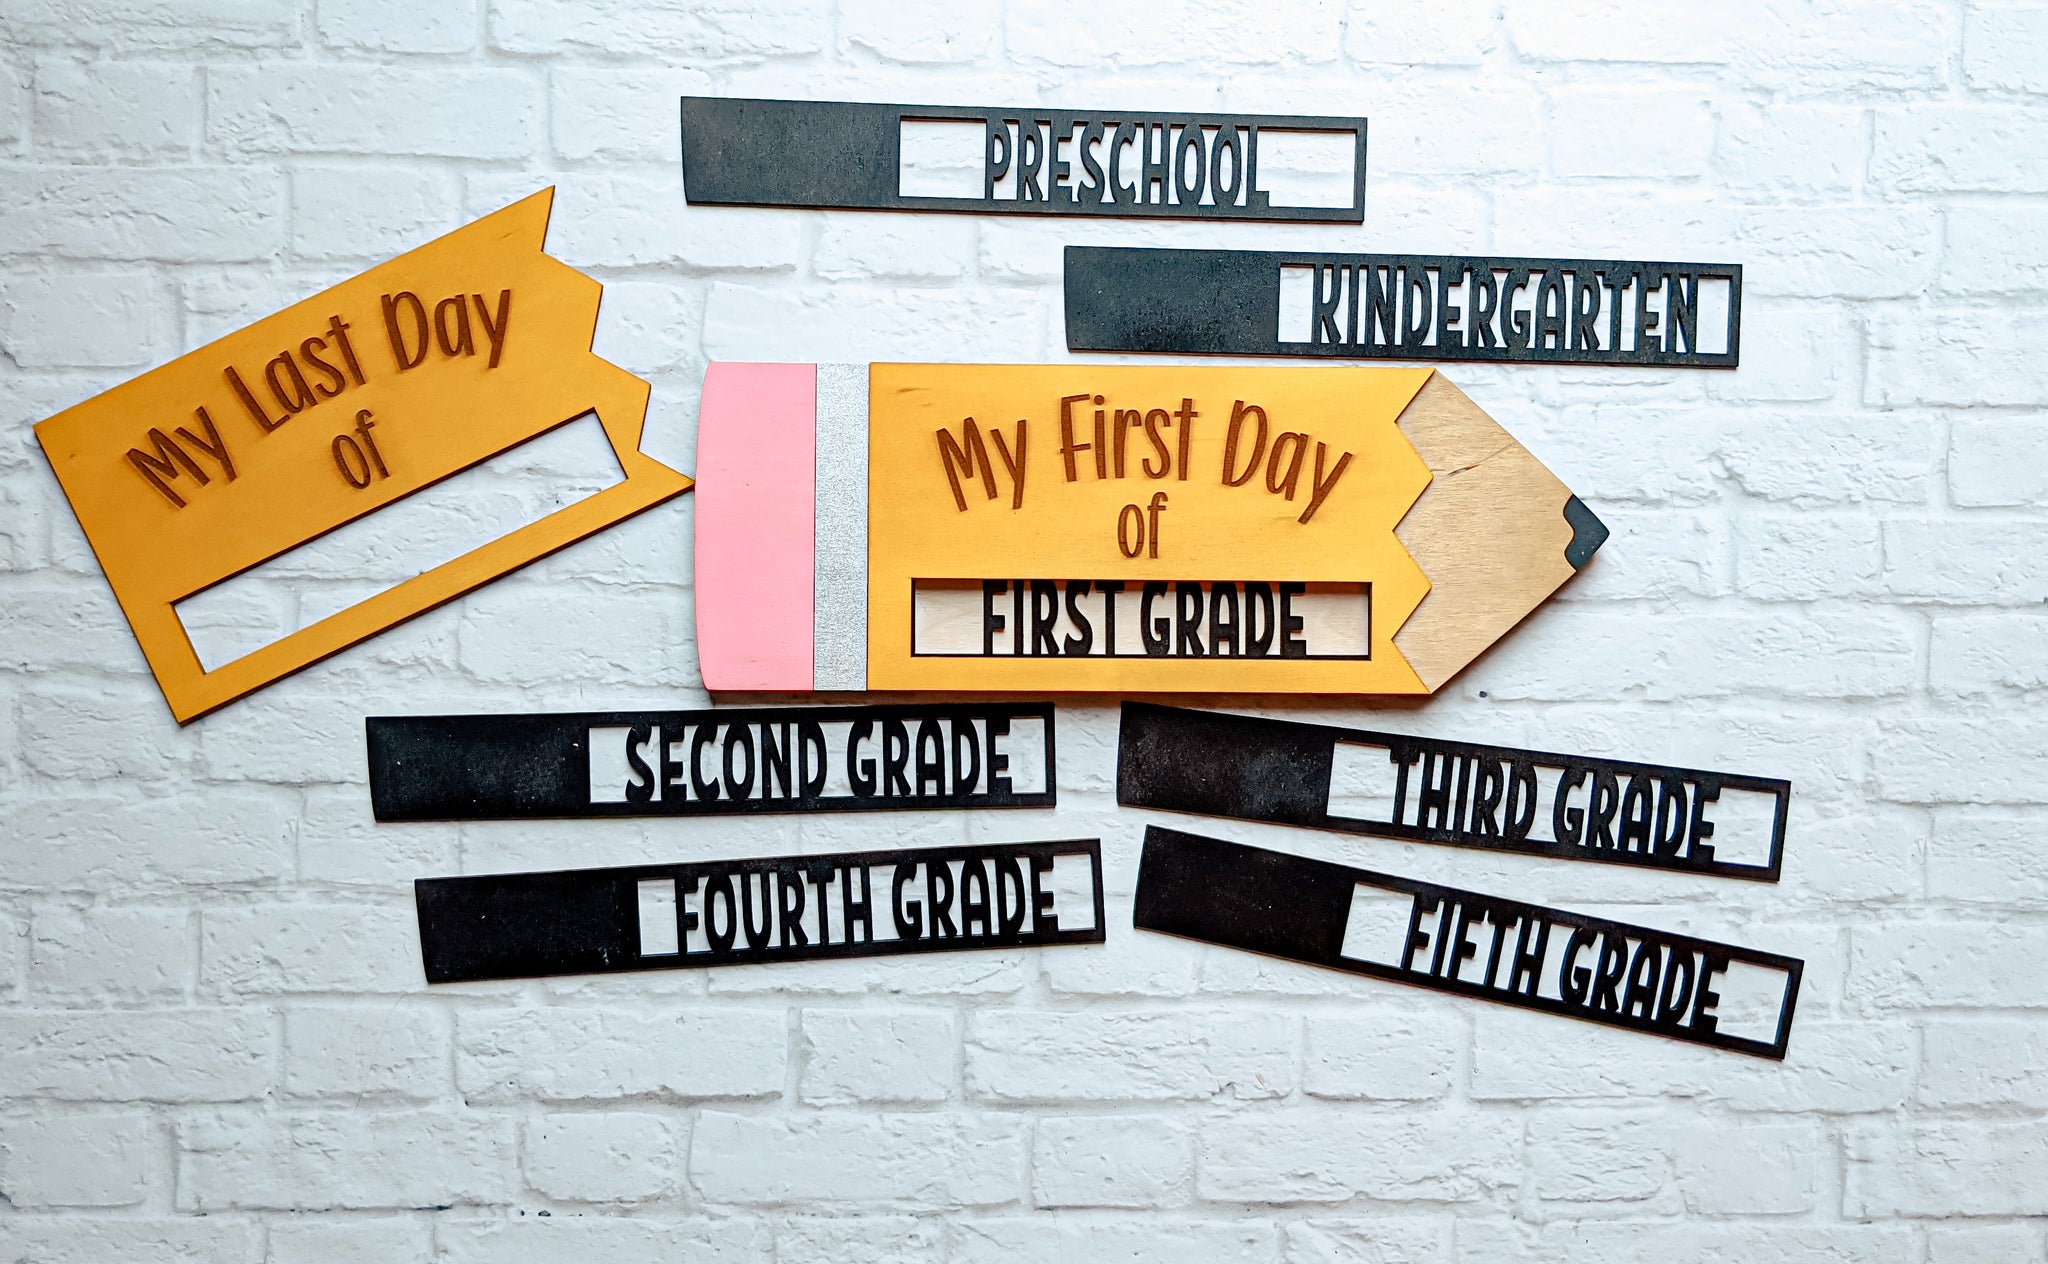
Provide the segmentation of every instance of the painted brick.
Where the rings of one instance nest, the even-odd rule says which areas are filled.
[[[1706,1121],[1676,1130],[1673,1153],[1679,1187],[1691,1215],[1801,1214],[1813,1211],[1828,1175],[1830,1145],[1820,1129],[1810,1123],[1784,1124]]]
[[[1609,1223],[1591,1220],[1545,1226],[1535,1240],[1514,1253],[1517,1258],[1551,1264],[1590,1259],[1653,1259],[1674,1264],[1706,1264],[1729,1259],[1801,1259],[1836,1264],[1875,1264],[1909,1258],[1916,1242],[1906,1226],[1840,1224],[1818,1225],[1724,1222]],[[1461,1233],[1460,1261],[1485,1259],[1487,1252],[1468,1253]]]
[[[867,51],[892,62],[919,65],[977,62],[991,53],[1000,24],[1000,9],[993,0],[848,0],[839,6],[838,25],[841,46]]]
[[[2038,613],[2029,610],[1986,614],[1936,614],[1930,645],[1930,686],[1938,693],[1962,697],[1974,697],[2014,690],[2035,691],[2048,684],[2048,654],[2039,638],[2048,624]]]
[[[1193,1259],[1242,1261],[1253,1264],[1277,1260],[1277,1228],[1270,1224],[1212,1219],[1167,1221],[1148,1215],[1105,1220],[996,1218],[974,1221],[962,1227],[954,1256],[965,1264],[987,1264],[1030,1257],[1039,1252],[1076,1264],[1166,1264]]]
[[[48,1097],[59,1101],[164,1102],[240,1101],[264,1096],[276,1074],[275,1023],[268,1011],[256,1009],[167,1009],[151,1011],[0,1011],[0,1081],[11,1095]]]
[[[1963,922],[1891,922],[1852,932],[1853,955],[1846,990],[1849,1003],[1874,1010],[2014,1004],[2039,1006],[2048,1000],[2018,991],[2043,951],[2048,951],[2048,929],[2028,926],[1991,925]]]
[[[780,1011],[729,1008],[698,1014],[661,1012],[642,1005],[633,1015],[604,1009],[554,1007],[539,1009],[465,1011],[457,1019],[456,1071],[458,1087],[467,1098],[478,1101],[547,1100],[652,1096],[684,1098],[779,1097],[784,1085],[789,1035]]]
[[[368,1112],[348,1111],[271,1115],[232,1111],[202,1116],[180,1126],[179,1208],[208,1213],[234,1208],[300,1210],[422,1207],[506,1202],[514,1185],[516,1142],[513,1121],[470,1111]]]
[[[1189,1128],[1168,1120],[1148,1116],[1112,1115],[1092,1117],[1046,1118],[1038,1123],[1033,1146],[1033,1203],[1039,1207],[1165,1207],[1183,1205],[1188,1199],[1194,1159],[1194,1140]]]
[[[523,1167],[528,1185],[548,1197],[562,1201],[597,1203],[626,1203],[659,1199],[673,1194],[681,1183],[681,1119],[662,1115],[624,1112],[544,1114],[526,1125]]]
[[[124,52],[164,49],[202,50],[289,47],[299,42],[296,6],[272,0],[197,0],[171,7],[145,0],[25,0],[0,15],[0,39],[13,46],[75,44]]]
[[[185,994],[193,977],[194,938],[191,914],[183,909],[116,907],[75,908],[46,907],[37,911],[33,920],[29,976],[31,989],[39,996],[73,1000],[100,998],[124,1002],[176,1000]]]
[[[768,289],[720,283],[711,288],[705,315],[705,352],[711,359],[760,359],[776,355],[822,363],[857,362],[949,354],[958,358],[991,362],[1036,355],[1044,342],[1044,314],[1035,302],[984,303],[960,291],[897,288],[869,290],[847,286]]]
[[[2048,180],[2034,167],[2034,159],[2048,152],[2048,113],[2006,105],[1921,105],[1910,109],[1882,108],[1876,110],[1870,175],[1872,182],[1894,197],[1901,193],[2011,192],[2038,193],[2048,189]]]
[[[1978,755],[1986,733],[1982,721],[1959,718],[1908,719],[1888,727],[1872,741],[1869,757],[1876,787],[1882,798],[1911,803],[2032,803],[2042,801],[2048,792],[2040,788],[2048,770],[2048,730],[2022,720],[2000,726],[2001,760],[1997,766],[1988,766]]]
[[[439,1010],[416,1005],[294,1005],[284,1011],[285,1089],[292,1096],[359,1098],[382,1096],[425,1101],[445,1095],[450,1086],[449,1071],[452,1038],[449,1016]]]
[[[1861,1217],[2041,1216],[2048,1207],[2041,1177],[2048,1168],[2048,1141],[2033,1124],[1950,1121],[1912,1124],[1890,1131],[1861,1130],[1849,1138],[1845,1156],[1843,1205],[1845,1214]]]
[[[575,161],[598,160],[667,165],[676,161],[679,148],[679,98],[684,95],[715,95],[713,77],[699,69],[679,67],[650,70],[623,70],[561,66],[550,73],[551,141],[557,156]]]
[[[2048,228],[2048,213],[2036,207],[1995,202],[1988,205],[1954,205],[1946,214],[1947,245],[1940,275],[1942,289],[1964,295],[2034,295],[2048,289],[2048,264],[2026,250],[2025,241]]]
[[[1290,9],[1286,24],[1260,24],[1261,10],[1250,0],[1226,0],[1201,8],[1132,9],[1106,12],[1067,0],[1009,10],[1004,27],[1004,45],[1010,56],[1020,62],[1070,66],[1075,59],[1114,59],[1135,65],[1175,62],[1197,52],[1221,63],[1260,64],[1329,62],[1339,57],[1344,6],[1337,0],[1308,0]],[[1244,39],[1248,23],[1260,26],[1261,38]]]
[[[0,283],[0,349],[26,368],[121,366],[144,368],[167,356],[169,340],[164,301],[153,278],[146,273],[64,272],[25,276]],[[80,319],[87,312],[94,314],[91,320]]]
[[[232,889],[274,882],[290,872],[297,796],[288,791],[246,786],[219,789],[205,797],[152,797],[125,786],[110,786],[99,792],[10,802],[5,811],[13,837],[22,843],[0,877],[0,885],[101,892],[113,885],[216,884]]]
[[[1967,7],[1964,20],[1962,69],[1967,82],[1973,87],[2033,93],[2048,91],[2048,76],[2037,60],[2028,56],[2026,50],[2039,47],[2048,36],[2048,10],[2034,4],[1972,4]]]
[[[1932,1019],[1924,1027],[1918,1100],[1932,1107],[2015,1106],[2037,1111],[2048,1103],[2048,1076],[2044,1076],[2044,1037],[2048,1037],[2048,1022],[2019,1018]]]
[[[1927,1230],[1929,1264],[2019,1264],[2041,1258],[2044,1251],[2043,1233],[2039,1228],[2024,1224],[1943,1225],[1931,1225]]]
[[[1881,0],[1839,0],[1824,10],[1797,3],[1771,3],[1758,15],[1754,39],[1745,42],[1740,62],[1750,79],[1764,87],[1783,88],[1796,85],[1808,91],[1875,91],[1938,87],[1945,83],[1952,49],[1959,39],[1957,15],[1952,8],[1925,0],[1894,4]],[[1839,35],[1845,25],[1857,31],[1857,38],[1845,47]]]
[[[1863,111],[1853,106],[1796,104],[1774,101],[1768,108],[1725,105],[1715,143],[1713,173],[1719,182],[1731,188],[1771,197],[1785,194],[1842,195],[1853,193],[1861,183],[1867,156]]]
[[[1832,306],[1765,301],[1745,302],[1741,316],[1741,385],[1726,375],[1708,379],[1709,390],[1718,397],[1754,402],[1766,401],[1809,402],[1832,400],[1844,394],[1856,371],[1858,352],[1855,335],[1842,310]]]
[[[974,1014],[967,1028],[965,1074],[969,1094],[996,1101],[1197,1100],[1215,1097],[1250,1099],[1284,1095],[1293,1087],[1295,1023],[1284,1016],[1226,1012],[1106,1015],[1060,1011],[1005,1011]]]
[[[291,172],[292,219],[291,250],[304,259],[379,262],[423,244],[458,227],[454,182],[436,172],[399,168],[365,169],[355,166],[307,165],[296,166]]]
[[[1737,583],[1742,592],[1757,599],[1801,601],[1832,597],[1868,595],[1883,591],[1881,525],[1876,518],[1824,515],[1809,511],[1794,515],[1756,515],[1741,517],[1735,525]]]
[[[1000,1116],[935,1114],[759,1116],[704,1111],[698,1119],[691,1144],[690,1180],[705,1203],[734,1205],[797,1204],[817,1208],[843,1206],[909,1210],[1002,1206],[1021,1198],[1028,1127],[1022,1120]]]
[[[222,167],[106,168],[99,169],[52,167],[13,172],[0,186],[0,255],[136,262],[156,259],[209,264],[271,257],[286,238],[285,180],[278,170]],[[77,214],[78,207],[93,207],[93,214]]]
[[[1320,1219],[1287,1222],[1283,1228],[1283,1258],[1287,1264],[1344,1264],[1349,1261],[1380,1261],[1386,1264],[1427,1264],[1452,1258],[1451,1226],[1448,1222],[1376,1214],[1353,1220]]]
[[[849,1104],[861,1102],[936,1102],[949,1097],[954,1081],[955,1024],[951,1015],[941,1012],[834,1011],[811,1009],[802,1013],[801,1028],[804,1056],[801,1097],[812,1104]]]
[[[1704,173],[1715,136],[1715,120],[1711,100],[1695,90],[1656,88],[1573,90],[1552,102],[1546,121],[1552,171],[1563,178],[1618,177],[1641,179],[1695,178]]]
[[[418,988],[421,977],[414,910],[401,906],[289,904],[210,910],[202,915],[200,981],[206,991],[227,995],[278,993],[409,992]]]
[[[972,269],[976,258],[978,223],[968,216],[932,216],[912,224],[907,218],[876,228],[863,221],[872,217],[850,213],[828,214],[813,255],[816,274],[827,281],[858,280],[875,278],[920,281],[942,280],[964,276]]]
[[[1974,516],[1964,519],[1899,518],[1885,521],[1883,532],[1887,589],[1898,595],[1963,604],[2034,604],[2048,599],[2048,581],[2030,562],[2048,542],[2048,524],[2022,519],[2003,520]]]
[[[1380,1201],[1472,1202],[1516,1182],[1522,1145],[1518,1134],[1448,1112],[1390,1114],[1335,1106],[1319,1110],[1261,1110],[1205,1120],[1200,1129],[1197,1190],[1204,1200],[1237,1203],[1339,1203],[1360,1196]]]
[[[1346,16],[1344,52],[1351,61],[1368,64],[1477,66],[1499,39],[1495,14],[1480,8],[1441,6],[1396,7],[1354,3]]]
[[[1726,59],[1737,40],[1725,19],[1717,20],[1675,0],[1656,0],[1645,6],[1624,4],[1617,0],[1577,7],[1566,13],[1530,10],[1507,15],[1507,30],[1518,52],[1543,61],[1659,63],[1710,63]]]
[[[428,1258],[431,1254],[429,1225],[423,1220],[404,1218],[370,1218],[324,1219],[293,1217],[273,1221],[269,1231],[268,1264],[388,1264],[395,1260]]]
[[[144,1200],[147,1190],[147,1173],[153,1140],[149,1120],[141,1114],[105,1115],[52,1115],[0,1122],[0,1183],[12,1208],[135,1206]]]
[[[838,1216],[795,1215],[775,1227],[774,1250],[778,1264],[839,1264],[850,1259],[871,1260],[879,1264],[910,1264],[939,1257],[944,1249],[944,1223],[938,1220],[898,1216]]]
[[[695,1264],[768,1264],[772,1247],[769,1234],[757,1222],[731,1217],[609,1218],[517,1216],[478,1220],[437,1218],[435,1236],[439,1252],[435,1259],[451,1264],[525,1264],[538,1258],[569,1260],[635,1260],[671,1258]]]
[[[317,76],[289,64],[221,68],[208,72],[207,137],[209,144],[246,153],[357,153],[511,159],[530,156],[538,146],[545,98],[539,80],[522,70],[440,67],[430,70],[328,67]]]
[[[2048,901],[2048,853],[2036,845],[2033,816],[2029,809],[1942,808],[1935,811],[1927,864],[1928,893],[1943,900],[2036,907]]]
[[[200,141],[202,117],[199,77],[191,66],[101,62],[89,64],[53,59],[40,62],[35,71],[33,128],[38,147],[97,154],[187,153]]]
[[[1951,427],[1948,457],[1948,491],[1953,504],[1968,506],[2022,507],[2037,505],[2048,496],[2048,428],[2036,420],[1986,419],[1960,419]]]
[[[173,1264],[254,1264],[262,1255],[262,1226],[251,1219],[224,1216],[196,1217],[130,1216],[103,1218],[18,1215],[8,1217],[6,1238],[0,1241],[0,1258],[11,1264],[94,1264],[108,1260],[157,1260]]]
[[[761,4],[742,4],[727,0],[708,6],[652,6],[628,0],[581,0],[565,5],[549,0],[491,0],[489,7],[490,46],[518,54],[593,53],[719,61],[808,54],[823,50],[830,42],[830,6],[811,0],[769,0]]]
[[[318,0],[317,31],[322,42],[328,46],[370,52],[420,53],[462,53],[476,46],[479,28],[479,0],[457,0],[424,7],[397,0]]]
[[[1439,1100],[1448,1093],[1463,1040],[1462,1025],[1448,1015],[1380,1008],[1360,1015],[1312,1015],[1308,1020],[1303,1090],[1315,1098],[1364,1100]]]
[[[2027,321],[2002,308],[1994,312],[1959,310],[1913,313],[1881,311],[1874,314],[1868,328],[1869,362],[1863,396],[1865,403],[1886,408],[1915,405],[2038,405],[2048,402],[2048,371],[2023,361]],[[1982,365],[1996,362],[2005,367],[1996,374],[1985,374]]]
[[[1549,1203],[1598,1206],[1604,1212],[1611,1204],[1640,1204],[1635,1210],[1647,1212],[1673,1184],[1673,1145],[1655,1117],[1640,1112],[1540,1113],[1529,1118],[1527,1140],[1535,1196]]]

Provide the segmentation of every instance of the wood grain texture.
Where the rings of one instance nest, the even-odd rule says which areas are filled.
[[[1433,481],[1396,528],[1396,535],[1431,580],[1431,590],[1393,640],[1432,693],[1497,641],[1576,572],[1564,555],[1575,535],[1562,510],[1573,493],[1504,429],[1439,373],[1426,382],[1397,424],[1429,466]]]

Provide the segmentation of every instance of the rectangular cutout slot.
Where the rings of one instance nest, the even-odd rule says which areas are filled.
[[[1098,581],[1018,581],[916,580],[912,596],[912,654],[919,656],[988,657],[1114,657],[1118,658],[1369,659],[1371,650],[1371,587],[1370,583],[1123,582],[1120,590],[1103,591]]]
[[[1342,957],[1394,967],[1399,965],[1400,947],[1407,932],[1414,899],[1410,895],[1361,883],[1354,885],[1340,952]]]
[[[1357,176],[1354,159],[1356,140],[1350,132],[1310,131],[1262,128],[1259,133],[1258,185],[1269,194],[1272,206],[1333,209],[1351,207]]]
[[[643,957],[675,955],[679,950],[676,885],[673,879],[644,880],[637,884],[639,939],[639,954]]]
[[[174,609],[204,669],[210,672],[547,516],[624,481],[625,476],[595,413],[584,415],[174,603]]]
[[[977,121],[916,118],[903,118],[899,125],[899,195],[906,197],[949,198],[980,198],[984,196],[984,163],[985,125]],[[1014,174],[1009,192],[999,189],[997,197],[1014,196]]]

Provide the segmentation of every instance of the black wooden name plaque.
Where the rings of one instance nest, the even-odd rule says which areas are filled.
[[[906,809],[1049,807],[1056,802],[1053,707],[1049,702],[772,708],[368,718],[366,732],[373,811],[379,821],[516,819]]]
[[[426,879],[414,883],[423,957],[429,983],[707,967],[720,965],[1104,942],[1104,906],[1099,840],[1087,839]]]
[[[1128,702],[1122,708],[1116,797],[1121,805],[1282,824],[1407,840],[1762,881],[1779,880],[1791,785],[1781,780]]]
[[[906,105],[700,97],[681,99],[682,153],[686,200],[701,204],[1057,215],[1363,222],[1366,122],[1363,118]],[[1308,136],[1341,156],[1344,200],[1316,196],[1314,205],[1298,205],[1274,188],[1276,136]],[[931,162],[956,174],[923,192],[906,160],[906,138],[917,135],[936,136]]]
[[[1721,264],[1067,246],[1065,252],[1066,327],[1069,350],[1446,361],[1480,361],[1735,368],[1738,363],[1742,268]]]
[[[1804,965],[1797,959],[1159,828],[1147,829],[1135,901],[1136,927],[1401,983],[1778,1060],[1784,1059]]]

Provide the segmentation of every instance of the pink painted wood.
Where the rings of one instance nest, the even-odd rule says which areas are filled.
[[[813,684],[816,374],[815,365],[717,363],[708,367],[701,398],[697,451],[694,558],[697,641],[703,685],[710,691],[809,691]]]

